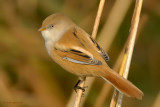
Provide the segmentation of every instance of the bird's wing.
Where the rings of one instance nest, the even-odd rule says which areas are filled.
[[[87,33],[80,28],[76,28],[78,27],[74,28],[73,28],[67,31],[60,40],[56,42],[55,47],[57,54],[62,57],[62,58],[75,63],[84,64],[96,65],[100,65],[103,63],[97,59],[99,59],[96,55],[98,54],[99,58],[100,57],[102,56],[105,61],[108,61],[109,59],[109,57],[105,51],[98,45],[96,41],[91,38]]]
[[[87,52],[79,50],[78,48],[78,50],[73,48],[68,48],[62,49],[58,47],[59,48],[55,47],[55,51],[57,54],[58,55],[63,59],[71,62],[80,64],[91,65],[101,65],[102,64],[101,61],[100,61],[96,59],[92,56],[91,57],[88,53],[87,55]]]
[[[90,38],[95,45],[97,47],[98,51],[104,59],[105,61],[109,61],[109,59],[110,59],[108,54],[102,49],[94,39],[90,37]]]

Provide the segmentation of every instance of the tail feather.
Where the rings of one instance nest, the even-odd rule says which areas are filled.
[[[101,77],[112,85],[118,90],[128,96],[134,97],[138,99],[142,99],[143,95],[144,95],[142,91],[140,90],[134,85],[129,81],[125,79],[118,74],[114,71],[111,72],[107,70],[106,75],[106,76]]]

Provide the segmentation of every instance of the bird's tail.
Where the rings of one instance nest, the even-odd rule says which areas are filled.
[[[138,99],[142,99],[143,95],[144,95],[143,92],[134,85],[129,81],[125,79],[121,76],[111,69],[107,70],[106,68],[105,71],[105,77],[104,74],[102,78],[106,81],[110,83],[112,85],[119,91],[123,93],[128,96],[137,98]]]

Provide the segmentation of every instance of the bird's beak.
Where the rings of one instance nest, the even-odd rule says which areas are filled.
[[[47,29],[45,27],[41,27],[38,31],[43,31]]]

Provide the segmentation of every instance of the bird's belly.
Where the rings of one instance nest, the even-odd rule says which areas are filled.
[[[100,72],[100,67],[102,67],[102,65],[94,65],[80,64],[72,62],[69,61],[62,58],[58,56],[55,56],[51,58],[63,68],[69,72],[79,76],[100,76],[98,75]]]

